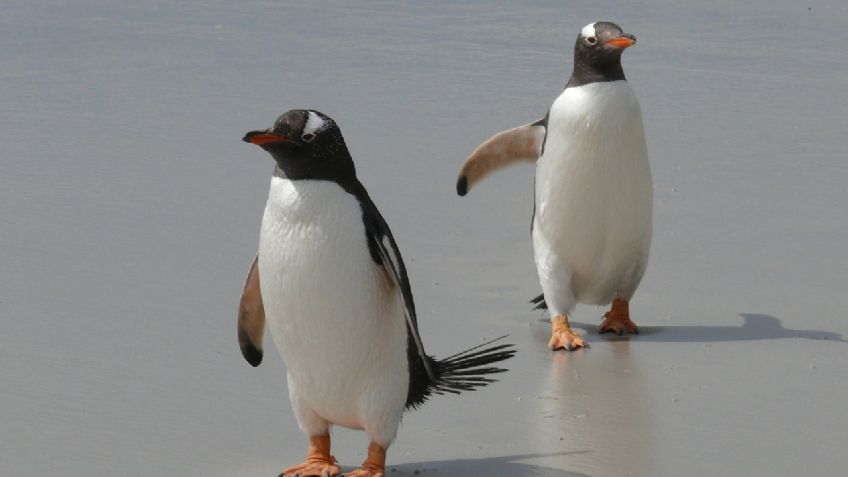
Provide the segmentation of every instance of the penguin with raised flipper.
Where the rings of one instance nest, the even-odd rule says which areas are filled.
[[[537,308],[547,308],[552,321],[551,348],[571,350],[587,346],[584,339],[571,330],[567,316],[578,302],[597,305],[612,304],[599,328],[599,332],[638,333],[638,328],[629,316],[629,303],[647,267],[652,231],[652,181],[640,109],[635,93],[625,78],[620,59],[624,49],[635,44],[635,36],[624,33],[618,25],[608,22],[596,22],[585,26],[578,36],[574,49],[574,69],[565,89],[553,103],[544,119],[495,135],[472,152],[461,169],[457,184],[457,193],[462,196],[485,175],[508,164],[520,161],[536,161],[535,206],[531,230],[536,264],[543,294],[533,300]]]

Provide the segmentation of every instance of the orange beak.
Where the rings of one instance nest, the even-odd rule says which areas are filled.
[[[631,46],[635,44],[636,42],[635,38],[630,37],[626,36],[622,36],[613,38],[604,42],[605,45],[611,45],[623,49]]]
[[[244,136],[243,140],[246,142],[261,146],[266,144],[289,141],[289,138],[285,136],[264,131],[251,131]]]

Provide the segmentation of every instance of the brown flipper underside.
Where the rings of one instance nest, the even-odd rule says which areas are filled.
[[[265,312],[261,296],[257,255],[252,261],[244,287],[239,306],[238,315],[238,338],[241,351],[244,357],[252,366],[256,367],[261,363],[263,356],[262,346],[265,327]]]
[[[465,161],[460,171],[457,183],[457,193],[461,196],[466,195],[473,185],[489,174],[510,164],[517,162],[535,162],[540,155],[545,135],[545,126],[543,121],[538,121],[533,123],[503,131],[491,137],[476,148]]]

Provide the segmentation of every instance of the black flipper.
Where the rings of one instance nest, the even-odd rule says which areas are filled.
[[[435,381],[436,375],[430,364],[421,340],[417,325],[417,317],[413,298],[409,281],[404,262],[394,238],[386,222],[361,184],[354,193],[359,200],[363,210],[363,218],[368,244],[373,260],[384,268],[391,280],[399,291],[403,303],[407,327],[410,338],[410,362],[419,361],[425,372],[425,376],[431,381]]]
[[[408,336],[407,354],[409,366],[410,379],[406,407],[412,409],[423,403],[431,394],[459,393],[485,386],[496,380],[486,376],[507,371],[490,365],[512,357],[515,352],[512,344],[502,344],[483,348],[505,337],[496,339],[441,360],[436,359],[426,354],[417,325],[417,319],[412,292],[407,273],[401,254],[389,227],[361,184],[350,184],[349,191],[357,197],[362,207],[367,241],[373,261],[384,269],[399,291],[404,305]]]

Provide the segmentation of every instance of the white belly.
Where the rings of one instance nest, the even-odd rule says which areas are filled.
[[[649,252],[652,228],[652,182],[639,105],[632,90],[626,80],[591,84],[565,90],[554,103],[550,111],[544,152],[537,165],[534,232],[543,234],[553,251],[568,265],[575,297],[585,303],[608,303],[616,293],[632,294],[642,276]]]
[[[370,410],[376,406],[401,412],[407,395],[408,377],[406,352],[407,338],[401,302],[397,294],[370,256],[362,220],[362,211],[356,199],[335,183],[324,181],[295,181],[274,177],[262,222],[259,250],[259,269],[262,294],[270,332],[288,368],[289,382],[312,410],[326,420],[347,427],[362,428]]]

